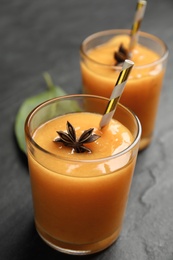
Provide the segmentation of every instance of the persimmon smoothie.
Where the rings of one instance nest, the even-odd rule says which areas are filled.
[[[68,249],[70,253],[78,254],[79,250],[82,254],[86,254],[102,250],[112,244],[118,237],[122,228],[123,219],[137,156],[137,147],[135,152],[129,148],[135,141],[135,137],[131,131],[118,120],[112,119],[110,123],[102,129],[98,126],[102,115],[88,112],[76,112],[62,115],[47,121],[34,130],[31,136],[36,148],[34,152],[28,145],[28,158],[31,182],[36,227],[39,234],[45,241],[56,249],[62,251]],[[70,144],[75,134],[75,140],[82,139],[79,147]],[[69,142],[69,134],[72,136]],[[121,156],[116,156],[119,152]],[[89,132],[84,132],[89,129]]]
[[[137,115],[141,122],[142,128],[141,149],[146,147],[150,142],[152,137],[159,101],[163,79],[165,72],[165,62],[167,59],[168,52],[166,47],[162,41],[155,37],[141,32],[139,36],[139,41],[133,49],[131,54],[128,54],[128,49],[130,38],[126,30],[112,30],[103,32],[94,34],[89,37],[82,43],[80,51],[81,57],[81,70],[83,85],[83,93],[110,97],[117,78],[118,76],[122,61],[130,55],[130,59],[134,62],[135,65],[130,75],[120,100],[121,103],[132,110]],[[122,51],[120,54],[120,46],[122,46]]]

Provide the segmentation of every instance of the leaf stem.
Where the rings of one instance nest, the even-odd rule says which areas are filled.
[[[43,73],[43,76],[48,88],[48,89],[53,90],[54,88],[54,84],[50,75],[48,72],[44,72],[46,73]]]

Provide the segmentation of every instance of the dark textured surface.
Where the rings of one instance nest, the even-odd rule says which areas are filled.
[[[15,117],[19,107],[24,99],[43,91],[45,87],[42,76],[43,71],[47,71],[52,75],[54,82],[62,87],[69,93],[76,93],[81,91],[81,82],[79,66],[79,46],[81,41],[90,34],[104,29],[121,28],[131,28],[136,0],[94,0],[78,0],[64,1],[50,0],[34,1],[18,0],[12,1],[0,0],[0,137],[0,165],[1,169],[0,176],[0,260],[63,259],[64,255],[55,251],[47,246],[39,237],[34,228],[31,196],[28,170],[25,156],[20,152],[16,144],[13,129]],[[144,151],[139,154],[130,194],[122,233],[117,242],[112,246],[101,253],[85,257],[67,256],[67,259],[131,260],[173,260],[173,126],[173,87],[173,14],[173,0],[155,0],[149,1],[146,14],[141,29],[162,38],[168,45],[170,52],[169,60],[160,102],[153,143]]]

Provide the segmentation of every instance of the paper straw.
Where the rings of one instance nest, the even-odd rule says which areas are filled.
[[[100,122],[100,128],[102,128],[109,123],[113,116],[115,112],[117,104],[123,91],[125,85],[131,70],[134,64],[135,63],[130,60],[125,60],[123,66],[116,83],[111,95],[109,102]]]
[[[131,35],[129,47],[129,54],[130,54],[135,45],[138,40],[138,32],[142,22],[142,20],[144,16],[147,3],[145,0],[139,0],[137,4],[136,9],[134,20],[131,31]]]

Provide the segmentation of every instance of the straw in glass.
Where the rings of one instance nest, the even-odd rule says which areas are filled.
[[[129,55],[131,55],[132,50],[137,42],[138,40],[138,35],[139,29],[140,27],[144,16],[147,3],[145,0],[139,0],[136,6],[136,10],[134,20],[131,31],[129,47]]]
[[[102,128],[109,123],[113,116],[115,112],[117,104],[123,91],[125,85],[131,70],[134,64],[135,63],[130,60],[125,60],[123,64],[123,66],[116,83],[111,95],[109,102],[100,122],[100,128]]]

